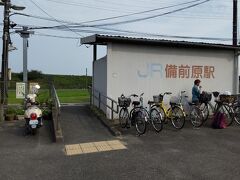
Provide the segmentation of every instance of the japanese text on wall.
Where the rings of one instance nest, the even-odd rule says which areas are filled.
[[[215,78],[214,74],[215,70],[215,67],[213,66],[203,66],[195,65],[191,66],[187,65],[183,65],[179,66],[171,64],[167,64],[165,70],[166,74],[166,78],[170,78],[175,79],[179,78],[181,79],[196,78],[200,78],[213,79]]]

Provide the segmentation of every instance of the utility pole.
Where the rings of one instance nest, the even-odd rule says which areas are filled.
[[[235,47],[239,46],[238,45],[238,2],[237,0],[233,0],[233,36],[232,45]],[[234,93],[237,94],[239,93],[239,64],[238,57],[239,59],[239,54],[238,50],[235,50],[234,55],[234,73],[233,71],[234,80],[233,85],[234,83]]]
[[[7,105],[8,83],[8,57],[10,38],[9,28],[10,22],[10,18],[9,20],[10,14],[10,9],[19,10],[23,10],[26,8],[22,6],[18,6],[11,4],[11,0],[0,0],[0,6],[4,6],[4,12],[3,16],[4,18],[3,23],[4,21],[3,31],[3,35],[2,40],[3,38],[2,54],[2,58],[1,75],[1,79],[0,86],[1,90],[0,103],[0,120],[3,120],[4,114],[4,104]]]
[[[23,27],[23,30],[18,30],[15,32],[20,34],[20,35],[23,39],[23,81],[25,84],[25,96],[27,96],[28,92],[28,70],[27,66],[28,60],[28,39],[30,36],[30,34],[34,34],[34,31],[30,31],[29,32],[28,27]]]
[[[233,46],[237,46],[238,44],[238,9],[237,5],[238,7],[238,2],[237,0],[233,0]]]
[[[4,0],[6,1],[2,2],[4,6],[4,18],[3,23],[4,21],[3,31],[3,35],[2,39],[3,39],[2,54],[2,58],[1,77],[1,95],[0,112],[0,120],[3,120],[4,118],[4,104],[7,104],[7,78],[8,60],[8,53],[9,35],[9,23],[10,5],[10,0]]]
[[[4,3],[4,17],[3,38],[3,42],[2,55],[2,59],[1,76],[1,106],[4,106],[2,105],[7,104],[7,89],[8,71],[7,73],[8,67],[8,53],[9,35],[9,24],[10,24],[9,20],[10,8],[10,0],[6,0],[2,3]],[[0,108],[1,113],[3,111],[3,107]]]
[[[86,89],[88,89],[88,87],[87,84],[88,86],[88,82],[87,75],[88,75],[87,68],[86,69],[86,76],[85,77]]]

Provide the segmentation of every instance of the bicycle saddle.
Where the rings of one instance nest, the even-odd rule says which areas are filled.
[[[170,102],[171,107],[172,106],[179,105],[179,103]]]
[[[138,101],[134,101],[131,103],[135,106],[141,105],[140,104],[140,102]]]
[[[211,93],[214,94],[212,95],[216,98],[219,96],[220,92],[215,91]]]
[[[196,105],[196,103],[191,102],[187,103],[191,106]]]
[[[150,105],[156,103],[153,101],[148,101],[149,106]]]

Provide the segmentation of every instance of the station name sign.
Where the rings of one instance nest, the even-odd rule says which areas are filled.
[[[168,64],[164,65],[157,63],[151,63],[146,65],[146,68],[137,71],[137,73],[138,77],[143,78],[150,78],[157,77],[169,79],[194,79],[198,78],[213,79],[215,78],[215,67],[210,65],[193,65],[183,64],[179,65],[173,64]]]

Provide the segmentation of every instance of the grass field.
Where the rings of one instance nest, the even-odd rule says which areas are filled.
[[[88,102],[90,97],[89,98],[89,94],[88,90],[74,89],[60,89],[56,91],[59,97],[60,103],[79,103]],[[16,99],[16,93],[14,90],[10,90],[8,96],[9,94],[8,103],[11,104],[23,104],[23,100],[21,99]],[[38,101],[42,103],[42,102],[46,102],[49,97],[49,90],[43,90],[41,89],[38,97]]]
[[[62,90],[57,90],[57,93],[59,97],[59,99],[61,103],[78,103],[89,102],[89,94],[88,90],[69,89],[60,89]]]

